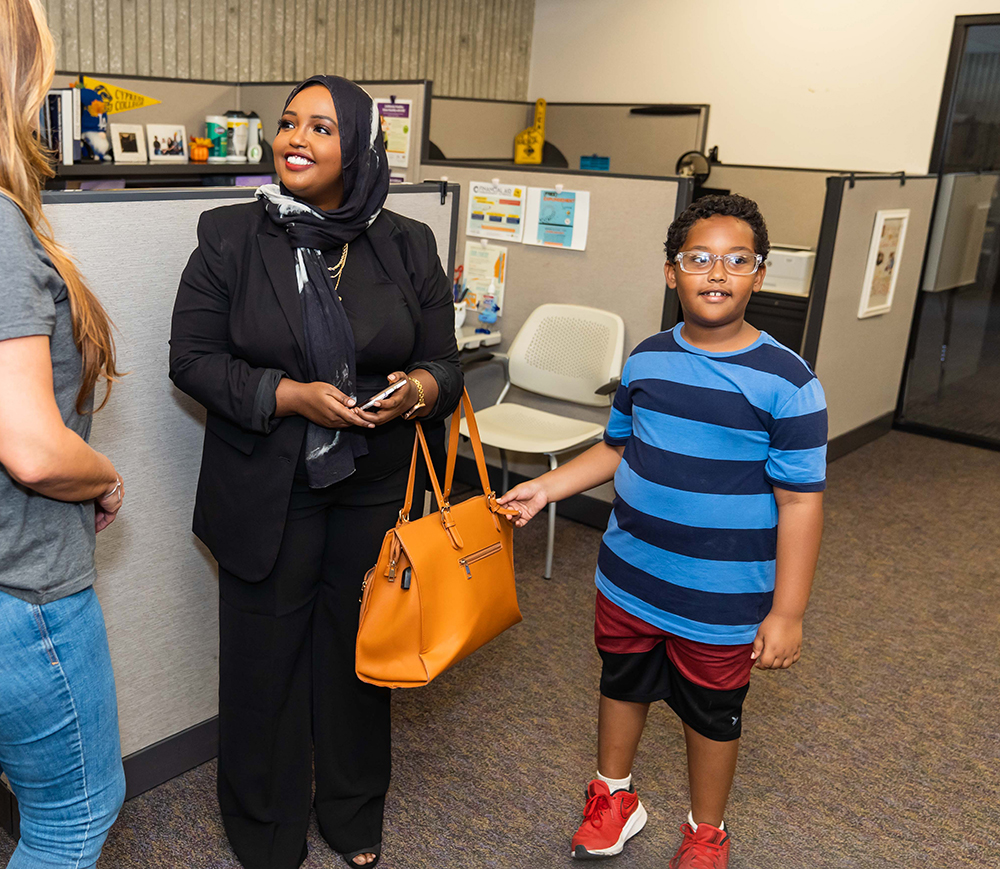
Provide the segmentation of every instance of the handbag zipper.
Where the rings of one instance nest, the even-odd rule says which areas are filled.
[[[469,555],[459,559],[459,563],[464,568],[468,579],[472,578],[470,564],[496,553],[502,550],[502,544],[498,542],[490,546],[472,553]]]

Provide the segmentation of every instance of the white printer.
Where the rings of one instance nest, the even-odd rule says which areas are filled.
[[[815,259],[815,254],[811,249],[786,245],[773,245],[765,262],[766,272],[761,289],[764,291],[808,298]]]

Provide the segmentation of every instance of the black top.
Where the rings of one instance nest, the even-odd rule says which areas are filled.
[[[259,202],[213,209],[201,215],[197,246],[182,276],[173,312],[169,371],[175,384],[207,409],[205,441],[195,507],[194,530],[226,570],[250,582],[262,579],[270,573],[280,544],[307,421],[297,415],[274,421],[264,407],[269,394],[273,413],[275,371],[300,381],[307,381],[304,337],[293,250],[285,231],[271,222]],[[454,310],[450,283],[440,264],[433,234],[426,225],[384,209],[359,241],[352,241],[340,290],[355,335],[359,398],[369,397],[387,384],[386,376],[394,370],[427,369],[439,387],[438,401],[422,422],[430,439],[443,441],[443,424],[462,396],[463,381],[454,332]],[[412,451],[413,425],[401,419],[369,431],[370,455],[343,484],[381,483],[381,477],[406,467]],[[386,500],[373,485],[366,493],[370,503]]]

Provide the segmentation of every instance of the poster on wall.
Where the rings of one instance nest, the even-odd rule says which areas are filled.
[[[377,106],[381,118],[383,134],[385,137],[388,166],[405,167],[409,165],[410,157],[410,134],[412,126],[412,100],[402,99],[393,101],[378,101]]]
[[[502,314],[506,274],[507,246],[483,243],[466,240],[463,267],[463,279],[468,290],[465,300],[466,307],[475,309],[484,304],[484,297],[492,290],[493,297],[492,306],[498,317]]]
[[[521,242],[523,233],[526,188],[515,185],[506,185],[497,183],[470,181],[469,209],[466,230],[466,235],[492,239]]]
[[[524,243],[534,245],[582,251],[586,249],[589,220],[590,191],[569,191],[557,188],[529,188],[525,218]]]
[[[879,210],[876,214],[858,312],[859,319],[880,315],[890,311],[898,274],[910,209]]]

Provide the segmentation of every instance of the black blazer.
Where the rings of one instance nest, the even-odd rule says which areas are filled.
[[[271,571],[280,545],[295,469],[308,421],[299,416],[270,420],[260,414],[259,386],[265,392],[277,369],[295,380],[306,381],[304,334],[294,268],[294,254],[286,233],[271,222],[261,201],[205,211],[198,224],[198,244],[182,275],[173,313],[170,344],[170,377],[179,388],[205,406],[208,412],[201,468],[195,504],[193,530],[225,569],[248,581],[260,581]],[[366,233],[384,270],[402,290],[415,325],[415,349],[406,370],[426,366],[439,383],[439,401],[423,422],[439,422],[452,412],[461,398],[463,383],[454,332],[454,313],[451,286],[441,267],[433,234],[426,225],[384,209]],[[359,336],[360,347],[377,335]]]

